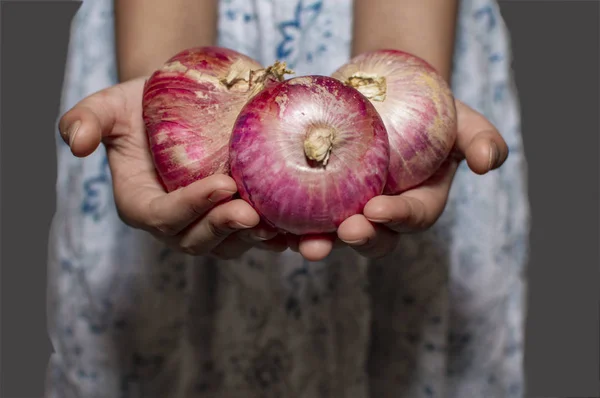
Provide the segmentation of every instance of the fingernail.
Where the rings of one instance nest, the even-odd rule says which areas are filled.
[[[253,227],[251,226],[240,223],[236,221],[233,221],[228,223],[229,227],[235,229],[248,229]]]
[[[370,222],[386,224],[390,223],[393,220],[389,219],[380,219],[368,218],[367,216],[367,218]]]
[[[215,190],[210,196],[209,194],[208,200],[212,203],[218,203],[230,198],[236,193],[231,191],[225,190]]]
[[[343,241],[347,244],[355,246],[361,246],[367,243],[368,241],[368,239],[359,239],[361,240],[349,241]]]
[[[498,161],[499,157],[499,150],[496,144],[492,141],[490,144],[490,155],[489,159],[488,170],[492,170],[496,165]]]
[[[69,145],[71,148],[73,144],[76,136],[79,130],[81,123],[78,119],[68,127],[67,132],[67,136],[69,140]]]
[[[261,230],[257,230],[250,234],[251,239],[252,239],[256,241],[264,241],[269,240],[277,236],[277,233],[271,231]]]

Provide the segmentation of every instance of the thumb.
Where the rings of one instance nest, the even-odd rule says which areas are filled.
[[[132,104],[141,103],[142,92],[145,79],[139,78],[101,90],[86,97],[63,115],[59,121],[58,127],[62,138],[69,146],[74,155],[80,157],[88,156],[95,151],[103,139],[111,135],[116,125],[122,122],[128,123],[130,118],[128,114],[128,107]]]
[[[456,100],[456,105],[458,120],[457,139],[456,146],[462,157],[466,158],[467,163],[470,169],[478,174],[484,174],[501,166],[508,157],[509,151],[507,144],[500,133],[494,125],[483,115],[459,100]]]

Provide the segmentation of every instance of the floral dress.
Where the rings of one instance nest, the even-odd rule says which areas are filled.
[[[509,146],[510,156],[502,168],[480,177],[471,172],[464,162],[458,170],[445,213],[430,231],[402,237],[396,252],[383,259],[368,260],[347,249],[336,251],[322,262],[307,262],[294,252],[275,254],[252,249],[238,260],[224,261],[178,253],[120,221],[113,201],[110,172],[103,147],[85,159],[75,158],[56,132],[58,160],[57,207],[50,234],[48,269],[48,330],[54,349],[48,366],[46,398],[327,398],[426,398],[493,398],[524,397],[523,363],[525,272],[528,254],[529,210],[518,100],[511,69],[510,38],[495,0],[461,0],[452,81],[455,96],[487,116],[499,128]],[[352,0],[221,0],[219,15],[219,43],[269,64],[277,59],[287,62],[298,74],[330,74],[350,58]],[[60,114],[89,94],[116,83],[112,0],[85,0],[73,20]]]

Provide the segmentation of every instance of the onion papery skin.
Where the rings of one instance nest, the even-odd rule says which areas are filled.
[[[253,206],[265,222],[283,232],[300,235],[334,232],[342,221],[355,214],[359,214],[370,199],[382,193],[387,177],[389,162],[389,144],[384,124],[374,106],[359,92],[335,79],[325,76],[304,76],[293,78],[267,88],[250,100],[243,108],[235,124],[231,138],[230,153],[231,176],[236,182],[241,197]],[[307,158],[305,144],[321,134],[331,133],[331,149],[325,162]]]
[[[263,67],[256,61],[236,51],[219,47],[195,47],[180,52],[172,57],[159,69],[154,72],[145,83],[143,95],[143,119],[153,160],[160,179],[167,191],[172,191],[213,174],[229,174],[228,144],[234,122],[242,107],[253,94],[270,81],[251,83],[251,75],[256,71],[264,71]]]
[[[355,57],[332,74],[333,77],[361,91],[373,104],[384,121],[388,133],[390,148],[390,166],[384,194],[398,194],[421,184],[436,172],[448,156],[455,142],[457,124],[454,98],[449,86],[442,76],[426,61],[408,53],[396,50],[378,50],[364,53]]]

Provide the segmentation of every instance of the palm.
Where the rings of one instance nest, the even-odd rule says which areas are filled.
[[[166,242],[192,254],[215,254],[222,257],[234,257],[254,246],[280,251],[288,247],[281,238],[274,240],[275,232],[260,224],[258,214],[245,201],[230,199],[236,190],[236,184],[228,175],[211,176],[170,193],[165,192],[154,166],[142,116],[142,97],[145,78],[138,78],[103,90],[84,99],[61,118],[60,130],[76,156],[84,157],[94,152],[101,142],[105,145],[113,181],[114,197],[120,217],[131,226],[146,230]],[[68,130],[78,122],[80,126],[76,133]]]
[[[111,132],[104,139],[114,184],[116,190],[127,192],[134,197],[130,198],[141,203],[148,202],[148,198],[136,197],[151,188],[157,191],[163,189],[157,176],[149,147],[142,116],[142,109],[143,79],[136,79],[114,87],[121,92],[110,99],[115,102],[116,108],[122,110],[117,115]]]

